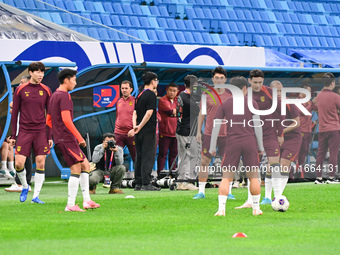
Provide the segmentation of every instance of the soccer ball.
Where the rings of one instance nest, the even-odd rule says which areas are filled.
[[[274,211],[278,211],[283,212],[287,211],[289,206],[289,202],[287,198],[284,196],[282,195],[276,198],[275,196],[273,199],[271,205]]]

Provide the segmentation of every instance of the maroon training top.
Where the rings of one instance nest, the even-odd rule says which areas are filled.
[[[287,104],[286,107],[286,115],[285,119],[294,119],[298,117],[299,117],[299,109],[293,104]],[[299,137],[301,137],[301,128],[299,127],[292,131],[284,134],[284,140],[288,140],[293,139]],[[284,121],[284,125],[287,126],[291,125],[294,122],[292,121]]]
[[[48,139],[51,140],[51,129],[46,126],[46,113],[45,110],[48,111],[48,107],[50,98],[52,93],[50,88],[42,84],[34,84],[28,83],[18,87],[14,93],[13,102],[13,106],[11,119],[12,129],[12,139],[16,139],[18,113],[20,112],[19,131],[28,132],[42,132],[46,131],[46,127],[48,128]]]
[[[48,114],[51,114],[53,139],[56,144],[63,142],[77,142],[76,138],[66,126],[62,119],[61,112],[67,110],[71,111],[71,117],[73,120],[73,103],[70,94],[67,92],[57,89],[53,94],[50,100],[49,110]]]
[[[233,99],[232,97],[226,100],[218,110],[215,116],[215,119],[224,119],[228,121],[227,126],[227,137],[228,141],[233,141],[246,138],[250,136],[255,138],[254,126],[253,120],[253,113],[249,109],[247,104],[248,100],[247,95],[244,98],[244,115],[233,115]],[[253,99],[253,105],[255,109],[259,109],[257,104]],[[248,121],[250,124],[249,126]]]

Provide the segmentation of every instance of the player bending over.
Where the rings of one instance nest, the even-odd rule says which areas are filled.
[[[263,146],[261,121],[259,116],[252,114],[248,107],[247,90],[247,80],[241,76],[231,79],[230,83],[242,90],[244,97],[244,114],[240,115],[233,115],[233,102],[238,100],[234,98],[230,98],[224,102],[217,112],[215,118],[210,147],[210,155],[216,155],[216,142],[220,131],[221,125],[215,123],[226,123],[227,129],[227,142],[226,153],[222,163],[223,177],[219,189],[219,194],[218,198],[219,202],[219,208],[215,216],[225,216],[226,201],[229,190],[229,185],[233,178],[234,171],[238,168],[241,155],[243,160],[243,166],[245,169],[250,182],[250,192],[252,196],[252,201],[253,215],[262,215],[259,205],[261,189],[258,177],[259,175],[259,153],[262,154],[264,150]],[[259,108],[256,102],[253,99],[253,105],[255,109]]]
[[[100,207],[100,205],[91,200],[89,193],[89,174],[90,166],[86,157],[78,145],[86,146],[85,140],[82,137],[76,128],[73,123],[73,103],[70,95],[68,92],[73,90],[76,85],[76,70],[64,69],[58,73],[58,78],[60,85],[58,89],[53,94],[51,98],[46,123],[52,130],[53,138],[57,148],[61,151],[64,158],[71,171],[71,175],[68,182],[68,200],[64,211],[76,211],[83,212],[75,202],[79,184],[81,187],[83,195],[83,209],[94,209]]]

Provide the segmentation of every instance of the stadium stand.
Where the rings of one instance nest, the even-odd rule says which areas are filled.
[[[1,0],[1,2],[28,12],[32,14],[37,14],[42,18],[68,28],[91,35],[98,40],[117,42],[136,42],[136,38],[118,34],[127,30],[133,34],[130,34],[150,43],[183,44],[199,43],[204,45],[263,46],[287,54],[289,50],[301,48],[319,50],[333,50],[339,47],[340,19],[338,15],[340,11],[340,1],[333,0],[314,2],[306,0],[279,1],[263,0],[178,0],[174,1],[164,0],[122,0],[112,1],[102,0],[82,1],[60,0],[35,0],[31,1],[17,0]],[[71,14],[76,14],[96,22],[92,23]],[[104,25],[100,33],[98,24]]]

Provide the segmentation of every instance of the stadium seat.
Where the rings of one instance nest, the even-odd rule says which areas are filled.
[[[300,26],[297,24],[293,24],[293,29],[295,34],[302,34],[302,32]]]
[[[121,6],[124,13],[124,14],[129,15],[133,15],[133,12],[131,6],[132,5],[124,4]]]
[[[151,16],[151,13],[148,6],[140,6],[142,13],[143,14],[149,16]]]
[[[321,45],[318,38],[316,37],[311,37],[310,39],[312,47],[319,48],[321,47]],[[309,38],[310,37],[305,37],[304,40],[308,40],[305,38]]]
[[[193,20],[183,20],[184,23],[187,30],[189,30],[194,31],[195,29],[194,25],[192,21]]]
[[[80,33],[85,34],[83,35],[89,36],[87,29],[84,27],[78,27],[77,31]]]
[[[138,31],[137,29],[138,38],[139,38],[147,42],[148,40],[149,42],[149,39],[147,35],[145,30],[143,29],[139,29]]]
[[[223,44],[230,45],[230,43],[229,39],[226,34],[219,34],[220,39],[222,43]]]
[[[187,7],[186,9],[185,7],[185,12],[187,17],[188,17],[189,20],[193,20],[193,19],[197,18],[196,14],[193,8],[191,7]]]
[[[106,13],[107,12],[111,14],[116,12],[114,11],[111,3],[112,2],[103,2],[103,7]],[[112,39],[111,36],[110,38]]]
[[[297,47],[298,45],[294,37],[292,36],[287,36],[287,38],[288,42],[291,47]]]
[[[51,22],[53,22],[49,12],[39,12],[40,17]]]
[[[77,11],[86,12],[84,5],[82,1],[73,1],[75,7]]]
[[[54,12],[50,13],[50,14],[52,21],[53,22],[57,24],[62,25],[63,23],[62,19],[59,13],[57,12]]]
[[[193,23],[196,29],[196,30],[200,30],[203,31],[204,29],[200,20],[194,20]]]
[[[264,35],[263,38],[265,45],[270,47],[274,46],[273,42],[270,36],[266,35]]]
[[[83,24],[83,19],[78,16],[74,15],[71,15],[72,21],[73,19],[73,24],[79,25],[83,25],[84,23]]]
[[[141,27],[146,28],[150,28],[150,24],[148,18],[144,17],[140,17],[139,19],[141,26]]]
[[[305,46],[309,48],[315,47],[317,47],[313,45],[311,39],[308,37],[302,37],[302,38],[304,42]],[[315,39],[317,39],[316,36]]]
[[[279,37],[280,41],[282,46],[288,46],[286,47],[290,46],[290,45],[286,37]]]
[[[139,20],[136,16],[130,16],[129,19],[130,17],[130,22],[132,26],[132,27],[139,28],[141,26]]]
[[[165,31],[161,30],[156,30],[156,33],[158,38],[160,42],[167,42],[168,40],[167,35],[166,37]]]
[[[14,6],[20,9],[25,9],[26,7],[26,6],[23,0],[14,0],[14,3],[13,2],[13,1],[8,1],[14,4],[12,5],[13,6]],[[5,1],[7,2],[9,2],[7,1]],[[6,3],[8,4],[10,3]]]
[[[255,42],[257,47],[261,47],[266,46],[262,36],[260,35],[256,35],[255,38]]]
[[[319,37],[319,40],[322,47],[327,48],[329,47],[328,43],[325,37]]]
[[[197,43],[194,38],[191,32],[187,31],[185,33],[184,31],[184,36],[186,40],[187,43],[195,44]]]
[[[173,19],[167,19],[167,23],[169,28],[175,30],[177,30],[177,26],[175,20]]]
[[[60,14],[62,21],[62,23],[66,24],[71,25],[73,24],[73,20],[72,19],[71,14],[67,13],[62,13]]]
[[[169,42],[174,43],[178,42],[177,41],[177,40],[173,31],[169,30],[166,32],[167,37],[169,41]]]
[[[226,9],[219,9],[219,14],[220,12],[221,19],[225,20],[229,20],[230,18],[228,13]]]
[[[184,33],[181,31],[176,31],[174,32],[177,40],[177,42],[182,43],[186,43],[186,38],[185,40]]]
[[[126,32],[127,34],[132,36],[134,37],[125,36],[123,36],[128,38],[128,40],[136,41],[134,40],[137,40],[132,37],[140,38],[137,32],[137,30],[133,29],[128,29]]]
[[[168,24],[166,19],[164,18],[157,18],[158,23],[161,28],[163,28],[167,29],[168,28]]]
[[[101,17],[103,24],[107,26],[113,26],[110,16],[107,14],[102,14]]]
[[[161,16],[159,10],[157,6],[149,6],[150,11],[152,15],[154,15],[158,17],[159,16]]]
[[[89,36],[94,38],[96,39],[100,39],[99,32],[98,34],[98,29],[94,28],[88,28],[88,32]]]
[[[85,9],[86,11],[95,12],[94,5],[93,7],[93,2],[89,1],[85,1],[84,4]]]
[[[151,41],[158,42],[158,38],[156,34],[155,30],[149,30],[151,29],[147,30],[146,29],[146,34],[147,32],[148,37]]]
[[[228,34],[229,40],[232,45],[239,45],[240,44],[235,34]]]
[[[93,2],[93,5],[96,12],[103,13],[105,12],[102,2]]]
[[[159,6],[159,10],[161,15],[165,17],[169,17],[169,14],[165,6]]]
[[[222,18],[218,9],[213,9],[212,8],[211,13],[213,17],[213,19],[221,20],[220,19]]]
[[[199,44],[205,44],[204,40],[203,39],[202,34],[198,32],[193,32],[192,34],[194,38],[196,43]]]
[[[159,25],[156,18],[154,17],[148,17],[148,21],[150,25],[150,27],[155,28],[159,28]]]
[[[112,14],[111,19],[113,26],[117,27],[121,27],[122,25],[122,24],[118,16],[117,15],[113,15]]]
[[[71,12],[78,12],[76,9],[74,4],[73,1],[69,0],[66,0],[64,1],[66,10],[70,11]]]
[[[177,19],[175,21],[177,28],[181,30],[185,30],[186,28],[186,27],[183,20]]]
[[[98,33],[100,37],[101,40],[104,41],[109,41],[110,39],[110,37],[108,33],[108,29],[100,28],[99,30],[98,28]]]
[[[114,13],[119,14],[124,14],[124,12],[120,3],[116,2],[115,1],[112,5],[114,12]]]
[[[120,18],[120,20],[122,24],[122,26],[129,27],[131,27],[131,23],[128,16],[125,16],[121,15]]]
[[[214,43],[211,38],[209,33],[205,32],[203,32],[202,35],[202,37],[204,41],[206,44],[210,44],[210,45],[214,44]]]

